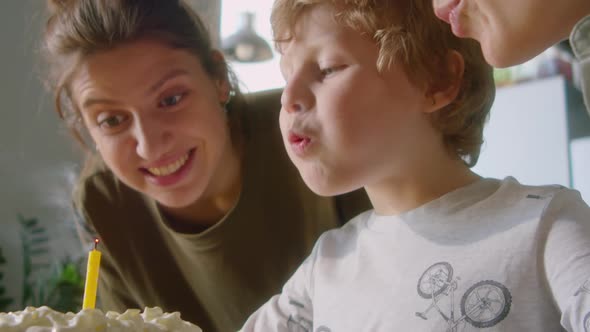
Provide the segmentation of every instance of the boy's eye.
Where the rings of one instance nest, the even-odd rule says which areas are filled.
[[[99,116],[99,119],[98,124],[102,129],[106,129],[110,130],[115,129],[120,126],[127,120],[127,115],[123,115],[119,114],[121,115],[115,115],[103,117],[101,120]]]
[[[320,73],[322,77],[323,78],[324,78],[328,77],[341,70],[345,68],[344,64],[339,66],[335,66],[320,68]]]
[[[321,72],[322,76],[327,76],[335,72],[335,68],[329,67],[327,68],[321,69]]]
[[[184,96],[184,94],[176,94],[162,99],[159,103],[159,106],[162,107],[169,107],[177,105],[182,99]]]

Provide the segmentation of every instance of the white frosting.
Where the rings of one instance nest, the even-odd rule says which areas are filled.
[[[100,331],[109,332],[156,332],[167,331],[190,332],[203,332],[200,328],[188,322],[181,320],[179,312],[169,313],[163,313],[162,309],[158,307],[145,309],[142,314],[139,309],[129,309],[121,314],[110,311],[105,314],[98,309],[83,310],[75,314],[70,312],[64,314],[44,306],[39,308],[29,307],[22,311],[4,313],[0,313],[0,332],[82,332]]]

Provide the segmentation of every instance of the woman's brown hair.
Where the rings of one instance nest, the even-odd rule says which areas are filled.
[[[80,114],[72,100],[70,82],[80,63],[89,55],[114,48],[119,45],[135,41],[142,38],[156,39],[174,48],[186,50],[197,56],[206,72],[213,78],[227,79],[232,85],[233,100],[227,108],[233,143],[239,143],[241,117],[242,99],[238,92],[235,78],[225,62],[215,57],[212,42],[205,24],[190,7],[187,3],[181,0],[48,0],[50,14],[46,23],[43,41],[44,57],[48,64],[47,85],[54,92],[56,110],[78,141],[87,147],[83,138],[83,125]]]

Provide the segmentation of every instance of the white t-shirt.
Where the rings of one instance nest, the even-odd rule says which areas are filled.
[[[339,229],[328,231],[321,236],[310,255],[285,285],[282,294],[274,296],[248,319],[242,331],[358,332],[363,331],[454,331],[590,331],[590,209],[582,200],[578,192],[556,186],[533,187],[522,185],[510,177],[503,180],[483,179],[445,195],[414,210],[395,216],[380,216],[371,211],[361,214]]]

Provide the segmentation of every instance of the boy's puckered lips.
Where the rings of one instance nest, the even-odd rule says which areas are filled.
[[[303,156],[312,142],[311,137],[300,132],[294,130],[290,130],[288,136],[288,141],[291,148],[298,156]]]

